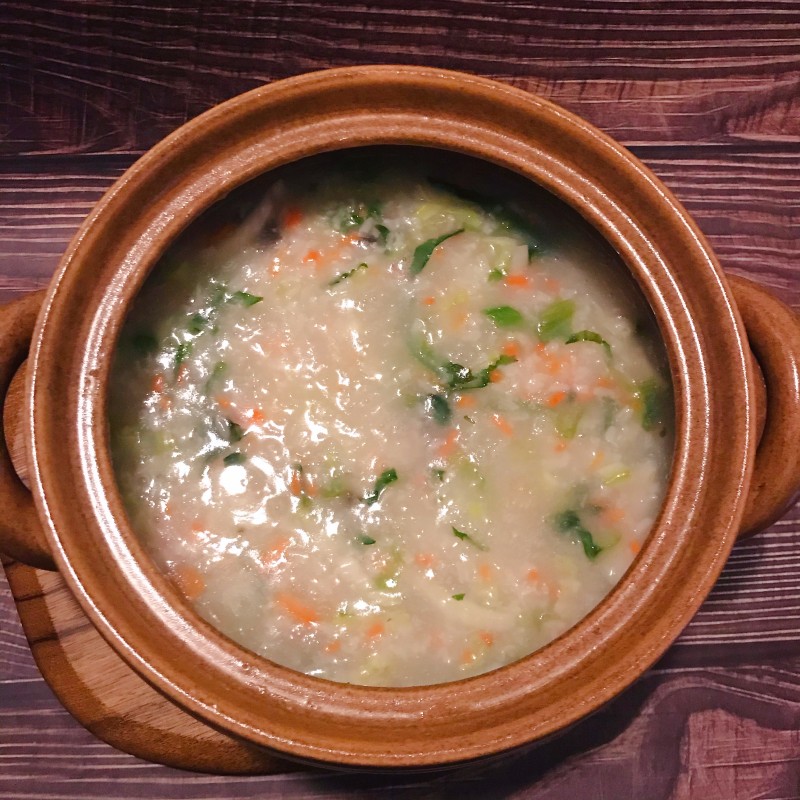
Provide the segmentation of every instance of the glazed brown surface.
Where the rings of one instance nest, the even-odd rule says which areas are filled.
[[[796,43],[800,14],[789,4],[695,3],[681,13],[666,4],[646,13],[638,4],[612,3],[602,15],[515,7],[521,23],[498,19],[488,3],[439,3],[403,16],[403,4],[385,4],[383,11],[347,14],[335,3],[312,6],[244,5],[230,19],[217,9],[149,12],[88,5],[82,14],[65,14],[66,4],[6,9],[16,34],[3,45],[10,63],[2,93],[5,161],[2,175],[4,234],[0,239],[0,275],[6,298],[46,281],[74,228],[100,193],[140,150],[199,110],[264,80],[332,64],[397,61],[467,69],[535,90],[592,120],[633,148],[673,190],[695,216],[726,268],[756,277],[797,307],[797,120]],[[143,764],[99,744],[69,719],[37,678],[21,634],[10,622],[0,627],[0,714],[0,792],[16,797],[75,796],[350,796],[357,787],[368,797],[395,786],[395,796],[420,796],[422,783],[433,796],[565,797],[585,794],[654,797],[795,797],[800,773],[800,673],[798,515],[794,509],[768,532],[737,546],[718,585],[693,623],[658,666],[608,708],[535,753],[516,754],[494,768],[467,769],[446,778],[285,777],[234,781],[187,776]],[[46,44],[34,58],[30,48],[35,39]],[[5,604],[2,619],[15,620],[13,608]],[[192,80],[194,68],[209,79]]]

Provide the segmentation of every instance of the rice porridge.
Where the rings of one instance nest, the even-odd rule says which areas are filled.
[[[243,646],[290,668],[335,681],[388,686],[431,684],[480,674],[520,658],[551,641],[581,619],[608,593],[630,564],[659,512],[672,455],[670,388],[651,333],[642,333],[640,308],[615,289],[613,273],[601,268],[590,237],[527,215],[524,207],[478,197],[406,170],[363,178],[341,173],[277,181],[250,204],[240,223],[208,228],[178,244],[148,280],[125,325],[113,371],[109,413],[115,469],[129,516],[148,551],[202,617]]]

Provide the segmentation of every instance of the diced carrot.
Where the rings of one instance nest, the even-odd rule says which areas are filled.
[[[545,360],[545,369],[549,374],[553,375],[557,375],[563,369],[564,363],[563,361],[559,359],[554,357],[550,357]]]
[[[188,377],[188,368],[185,364],[181,364],[178,369],[176,375],[176,382],[179,384],[184,384]]]
[[[559,598],[561,593],[561,589],[559,585],[555,583],[547,583],[548,595],[551,602],[555,602]]]
[[[304,487],[303,484],[303,476],[299,469],[292,469],[290,478],[289,487],[291,494],[297,497],[303,494]]]
[[[540,342],[535,345],[535,351],[538,355],[543,356],[546,352],[546,343]]]
[[[503,371],[499,369],[495,369],[490,372],[489,378],[491,383],[497,383],[503,380]]]
[[[452,455],[456,447],[458,436],[458,430],[454,428],[451,429],[443,443],[438,447],[438,457],[445,459]]]
[[[365,635],[369,638],[375,638],[381,635],[385,632],[385,624],[381,621],[375,621],[367,630]]]
[[[198,519],[195,519],[191,524],[190,529],[193,534],[198,534],[204,532],[206,529],[205,525]]]
[[[595,453],[595,454],[590,465],[592,468],[596,468],[602,465],[605,456],[604,451],[600,450]]]
[[[478,574],[481,579],[487,582],[491,580],[491,572],[492,574],[491,566],[485,562],[481,562],[478,566]]]
[[[179,587],[184,595],[191,600],[195,600],[200,597],[205,590],[206,584],[202,575],[195,567],[188,565],[183,565],[176,570],[175,577]]]
[[[457,397],[456,404],[460,409],[466,409],[474,407],[476,404],[476,400],[474,396],[469,394],[462,394]]]
[[[553,448],[555,452],[562,452],[566,450],[567,446],[567,441],[562,439],[556,442]]]
[[[243,410],[243,415],[246,420],[255,425],[261,425],[266,421],[266,417],[263,411],[258,408],[248,408]]]
[[[479,634],[481,639],[487,647],[491,647],[494,643],[494,637],[492,633],[487,631],[483,631]]]
[[[526,577],[528,581],[536,583],[540,581],[540,575],[537,569],[533,568],[527,572]]]
[[[306,264],[311,263],[315,263],[319,262],[323,255],[317,250],[311,249],[304,255],[302,259],[302,263]]]
[[[316,497],[318,493],[318,487],[308,475],[304,475],[304,486],[305,494],[309,497]]]
[[[641,545],[639,541],[634,539],[635,540],[631,540],[629,546],[631,551],[634,555],[638,553],[641,549]]]
[[[219,406],[223,409],[228,409],[232,405],[229,399],[223,395],[217,395],[214,399]]]
[[[547,401],[547,405],[552,408],[558,405],[567,398],[567,393],[564,391],[558,391],[553,393],[548,397]]]
[[[338,653],[341,649],[341,642],[338,640],[334,640],[326,645],[325,652],[329,654],[333,654]]]
[[[624,510],[618,507],[610,507],[603,510],[601,514],[602,520],[607,524],[615,524],[621,521],[625,516]]]
[[[294,596],[286,592],[278,592],[275,597],[276,602],[298,622],[308,627],[319,621],[319,614],[312,608]]]
[[[461,657],[461,661],[463,665],[469,664],[475,660],[475,656],[472,650],[466,647],[462,652]]]
[[[561,282],[556,279],[551,277],[547,277],[544,281],[544,285],[547,290],[551,292],[556,293],[560,291],[561,287]]]
[[[504,417],[496,413],[492,415],[491,420],[496,427],[506,436],[509,437],[513,436],[513,428],[509,422]]]
[[[159,408],[164,411],[169,411],[172,407],[172,399],[164,395],[161,395],[158,402]]]
[[[163,373],[159,372],[154,375],[152,379],[151,386],[151,391],[158,394],[162,393],[164,389],[165,385],[165,378]]]
[[[465,311],[455,311],[452,315],[452,324],[454,328],[459,329],[463,327],[467,320],[469,314]]]
[[[436,302],[436,298],[433,296],[426,296],[422,301],[424,305],[429,306],[433,306]]]
[[[286,561],[286,555],[288,550],[292,543],[291,537],[281,536],[279,538],[262,549],[260,553],[260,560],[263,567],[267,570],[272,570],[281,563]]]
[[[605,388],[609,389],[614,388],[615,384],[614,380],[608,376],[601,376],[596,380],[595,384],[597,388]]]
[[[434,555],[430,553],[418,553],[414,555],[414,560],[417,565],[423,568],[428,568],[433,567],[436,563],[436,559]]]
[[[509,340],[511,341],[506,342],[501,349],[502,354],[514,358],[520,358],[520,346],[518,342],[514,340]]]
[[[173,513],[173,509],[171,503],[168,502],[165,506],[164,509],[164,513],[166,517],[171,517]]]
[[[288,228],[292,228],[295,227],[301,223],[303,219],[303,213],[299,208],[291,207],[286,210],[283,217],[283,225]]]
[[[511,274],[506,276],[505,281],[506,285],[516,288],[527,288],[531,282],[529,276],[522,274]]]

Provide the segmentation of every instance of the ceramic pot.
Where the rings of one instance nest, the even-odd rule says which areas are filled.
[[[31,493],[20,483],[3,448],[0,496],[7,511],[0,532],[0,550],[35,566],[58,569],[92,623],[133,669],[180,707],[225,732],[293,757],[339,765],[397,767],[446,765],[491,754],[553,734],[588,714],[623,690],[658,658],[686,625],[711,588],[740,532],[752,532],[772,522],[792,499],[800,481],[800,324],[791,311],[749,281],[726,279],[696,225],[662,184],[623,148],[579,118],[540,98],[495,82],[451,72],[407,67],[363,67],[315,73],[268,85],[220,105],[175,132],[136,163],[101,200],[74,238],[44,298],[32,296],[0,310],[0,384],[6,393],[6,436],[25,438]],[[458,683],[386,690],[337,684],[295,673],[239,648],[200,619],[149,559],[130,528],[112,472],[105,413],[110,361],[126,311],[153,264],[190,221],[237,186],[271,169],[317,153],[373,144],[412,145],[458,152],[518,173],[552,192],[586,218],[618,252],[653,311],[667,350],[675,398],[675,459],[661,512],[639,555],[619,584],[594,611],[559,639],[515,664]],[[24,387],[17,371],[30,349]]]

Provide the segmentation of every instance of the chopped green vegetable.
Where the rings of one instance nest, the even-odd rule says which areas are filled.
[[[460,228],[458,230],[448,233],[436,238],[430,239],[419,245],[415,249],[410,270],[412,276],[415,276],[421,272],[427,264],[434,250],[446,240],[458,234],[462,233],[464,229]]]
[[[469,368],[452,362],[448,362],[442,365],[438,371],[440,375],[445,381],[450,390],[461,391],[482,388],[490,383],[492,374],[498,367],[517,361],[515,357],[503,354],[484,369],[474,374]]]
[[[357,272],[357,271],[368,268],[368,263],[362,262],[355,267],[349,270],[339,274],[339,275],[329,282],[328,286],[334,286],[349,278]]]
[[[602,550],[596,543],[591,533],[582,525],[579,514],[574,509],[568,509],[557,514],[554,519],[555,525],[559,532],[573,534],[578,540],[582,546],[585,554],[590,560],[594,560]]]
[[[459,530],[451,525],[452,529],[453,535],[460,540],[468,542],[481,551],[485,551],[488,549],[485,545],[478,542],[469,534]]]
[[[176,348],[174,356],[174,365],[176,369],[187,359],[191,351],[191,344],[184,342],[179,344]]]
[[[263,296],[258,296],[245,291],[235,291],[230,297],[230,301],[240,303],[246,307],[251,306],[263,300]]]
[[[229,419],[227,419],[228,428],[229,432],[229,440],[232,442],[237,442],[241,440],[244,435],[244,431],[242,427],[236,423]]]
[[[498,282],[502,280],[506,277],[508,273],[506,269],[502,268],[493,268],[488,274],[487,280],[490,282]]]
[[[442,425],[446,425],[450,420],[452,416],[452,411],[446,398],[438,394],[430,394],[425,398],[424,405],[425,413],[432,419]]]
[[[345,496],[350,493],[350,490],[346,480],[343,476],[335,476],[325,485],[320,490],[321,495],[326,498],[333,498]]]
[[[667,420],[669,405],[669,392],[656,378],[650,378],[638,384],[636,394],[642,404],[642,416],[641,423],[644,430],[651,431],[665,424]]]
[[[573,300],[559,300],[546,307],[540,316],[537,328],[539,337],[544,343],[556,339],[568,339],[572,333],[571,327],[575,306]]]
[[[572,398],[571,398],[557,406],[554,412],[554,425],[557,432],[562,438],[571,439],[575,437],[580,422],[584,413],[584,406]]]
[[[499,327],[512,327],[520,325],[523,321],[523,316],[515,307],[507,306],[502,306],[492,307],[484,309],[483,313],[488,317]]]
[[[397,472],[393,467],[382,472],[376,481],[373,490],[363,497],[363,502],[370,506],[378,501],[379,497],[388,485],[398,480]]]
[[[375,539],[365,534],[361,534],[357,536],[357,540],[360,544],[368,546],[376,543]]]
[[[463,600],[465,596],[465,593],[460,593],[452,595],[452,599],[459,601]]]
[[[571,344],[579,342],[593,342],[602,345],[607,352],[608,356],[612,356],[612,349],[610,344],[599,334],[590,330],[583,330],[573,334],[566,340],[566,344]]]
[[[445,471],[444,469],[433,468],[432,471],[433,476],[437,478],[441,483],[444,479]]]
[[[227,455],[223,458],[223,463],[227,466],[235,465],[239,465],[245,462],[246,458],[245,454],[238,452],[234,452]]]
[[[378,234],[380,244],[386,245],[390,232],[389,228],[382,224],[376,224],[375,228]]]
[[[204,329],[209,321],[207,316],[198,312],[192,315],[187,326],[187,331],[192,335],[199,335]]]

